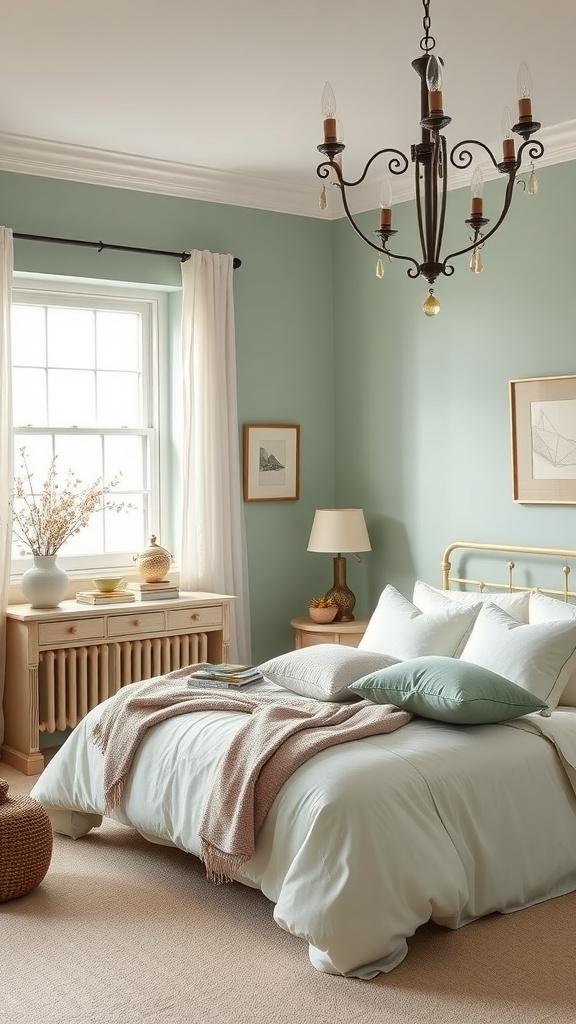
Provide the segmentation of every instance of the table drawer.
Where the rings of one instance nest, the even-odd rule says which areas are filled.
[[[60,619],[56,621],[43,622],[39,623],[38,634],[40,646],[52,647],[67,642],[75,642],[86,639],[97,639],[105,637],[105,618],[96,616],[73,619]]]
[[[144,612],[137,611],[127,614],[110,616],[108,620],[108,637],[124,635],[134,635],[151,633],[164,632],[165,626],[164,613],[160,611],[152,612]]]
[[[222,626],[223,619],[222,606],[198,606],[185,609],[179,609],[169,610],[167,614],[167,627],[169,631],[175,630],[188,632],[196,629],[201,630],[206,628]]]

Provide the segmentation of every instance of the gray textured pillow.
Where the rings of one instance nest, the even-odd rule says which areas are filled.
[[[322,701],[332,701],[339,702],[352,700],[356,697],[348,688],[352,683],[369,673],[394,664],[397,659],[373,652],[360,651],[356,648],[334,644],[319,644],[286,653],[263,663],[258,667],[265,678],[297,694]]]
[[[351,690],[358,696],[380,704],[392,704],[410,711],[419,716],[458,725],[492,724],[511,720],[546,707],[543,701],[522,687],[485,668],[457,659],[437,656],[412,659],[371,674],[351,685]]]

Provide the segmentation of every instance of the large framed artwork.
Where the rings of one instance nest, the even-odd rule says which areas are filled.
[[[244,498],[245,502],[264,501],[297,500],[299,496],[299,457],[300,425],[256,424],[245,424],[243,430],[243,482]]]
[[[576,503],[576,375],[559,376],[513,380],[509,382],[513,479],[513,499],[521,503]]]

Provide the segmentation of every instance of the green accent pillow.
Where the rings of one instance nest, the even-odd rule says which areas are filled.
[[[487,724],[504,722],[547,707],[544,702],[524,688],[483,667],[454,658],[438,656],[424,656],[405,661],[367,675],[350,685],[349,689],[361,697],[378,704],[392,704],[410,711],[419,716],[459,725]]]

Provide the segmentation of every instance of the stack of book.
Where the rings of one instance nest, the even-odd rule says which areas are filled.
[[[103,592],[95,589],[93,590],[77,592],[76,597],[77,602],[95,605],[104,605],[116,603],[134,602],[135,596],[131,590],[125,589],[118,589],[107,592]]]
[[[192,672],[187,682],[189,686],[203,686],[213,688],[238,688],[253,682],[260,681],[263,677],[258,668],[252,666],[224,663],[209,666]]]
[[[132,582],[127,585],[136,600],[145,601],[177,598],[179,595],[179,590],[177,585],[168,580],[164,580],[156,582]]]

